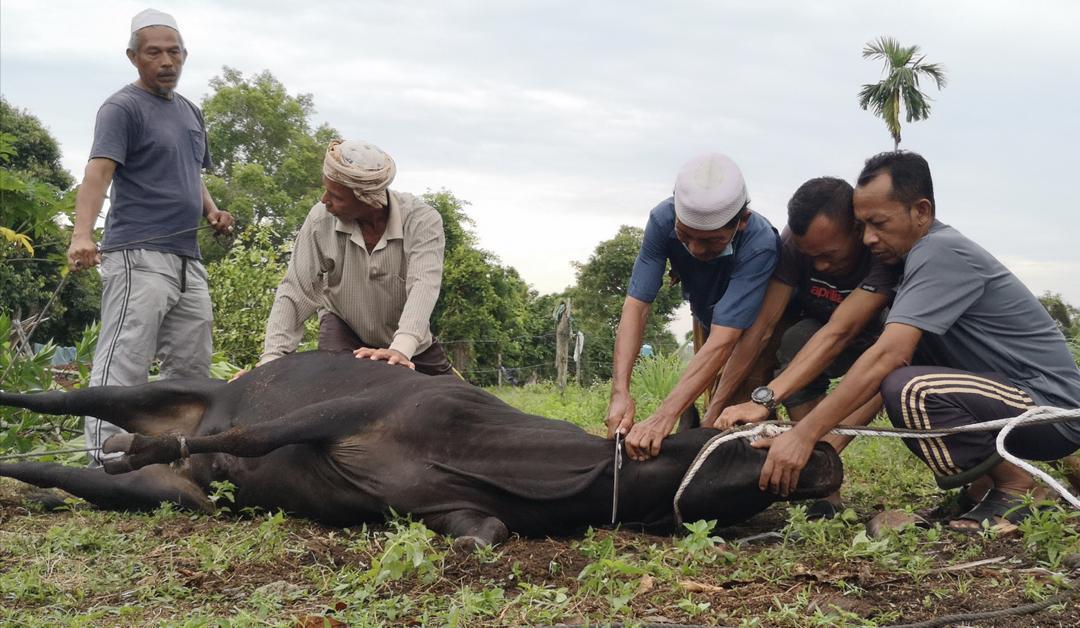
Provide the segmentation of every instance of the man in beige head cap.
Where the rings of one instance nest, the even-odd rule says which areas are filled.
[[[203,219],[223,234],[232,230],[232,216],[218,209],[202,181],[202,170],[212,167],[202,114],[192,102],[174,92],[187,54],[175,20],[167,14],[149,8],[133,17],[126,56],[138,72],[138,79],[109,97],[98,111],[90,157],[76,200],[76,213],[68,257],[71,270],[85,270],[100,263],[102,279],[101,327],[91,375],[91,385],[134,385],[147,382],[151,360],[161,358],[161,377],[208,377],[211,357],[211,306],[206,273],[200,261],[196,230]],[[123,430],[93,417],[85,417],[87,446],[98,447],[106,438]],[[100,251],[92,235],[111,183],[110,203]],[[93,454],[92,467],[100,463],[100,454]]]
[[[388,189],[397,171],[394,160],[376,146],[367,142],[334,140],[327,149],[323,171],[324,196],[311,210],[297,236],[287,272],[277,291],[266,332],[261,365],[296,350],[303,334],[305,320],[318,313],[320,325],[318,349],[333,351],[353,351],[358,358],[382,360],[434,375],[453,373],[442,347],[432,337],[428,323],[439,294],[443,269],[444,241],[441,216],[420,198]]]

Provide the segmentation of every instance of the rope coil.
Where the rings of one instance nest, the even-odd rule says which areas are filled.
[[[830,430],[830,434],[849,436],[876,436],[896,438],[927,439],[962,433],[1000,430],[996,440],[996,447],[1002,458],[1018,466],[1044,482],[1066,499],[1075,508],[1080,509],[1080,500],[1045,472],[1009,453],[1005,448],[1005,439],[1010,431],[1018,426],[1057,423],[1080,419],[1080,409],[1069,410],[1045,406],[1036,406],[1017,416],[957,427],[926,430],[915,430],[899,428],[888,429],[864,427],[837,427]],[[751,426],[743,426],[730,429],[710,439],[694,459],[680,483],[673,500],[674,515],[677,527],[683,525],[679,502],[685,490],[711,454],[722,444],[740,438],[772,438],[793,428],[795,424],[790,422],[768,421]]]

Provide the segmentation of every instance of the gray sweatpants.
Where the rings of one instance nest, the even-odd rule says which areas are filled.
[[[148,369],[155,356],[161,360],[161,378],[208,377],[212,351],[211,342],[212,309],[205,269],[199,261],[153,250],[132,249],[106,253],[102,255],[101,271],[103,287],[101,303],[101,327],[94,357],[90,381],[90,386],[113,385],[131,386],[148,382]],[[99,447],[109,436],[124,432],[119,427],[87,415],[84,425],[87,447]],[[90,467],[100,466],[103,455],[92,452]]]

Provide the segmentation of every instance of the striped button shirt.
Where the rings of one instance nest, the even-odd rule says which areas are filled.
[[[441,216],[421,199],[409,194],[389,191],[389,217],[384,234],[371,252],[367,251],[359,224],[354,221],[344,222],[329,213],[322,203],[317,203],[309,213],[297,236],[286,274],[277,291],[267,327],[261,364],[293,352],[302,338],[304,322],[316,313],[331,312],[343,319],[359,337],[372,346],[397,350],[409,358],[427,349],[432,343],[429,321],[440,291],[444,253],[444,238]]]

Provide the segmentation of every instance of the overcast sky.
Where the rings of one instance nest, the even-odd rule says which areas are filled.
[[[670,193],[678,166],[696,153],[714,150],[729,154],[744,170],[754,209],[782,228],[787,198],[805,179],[826,174],[853,180],[866,157],[893,146],[882,121],[857,107],[859,85],[880,79],[881,65],[860,58],[865,42],[885,34],[921,46],[929,61],[945,64],[950,85],[940,93],[927,85],[934,102],[931,119],[904,126],[902,147],[923,153],[934,171],[938,216],[982,245],[1020,276],[1036,294],[1052,289],[1080,307],[1080,219],[1076,192],[1080,120],[1080,2],[1045,2],[750,2],[407,2],[263,2],[160,2],[151,6],[175,15],[190,53],[178,91],[199,103],[207,94],[209,80],[226,64],[248,75],[268,69],[293,93],[313,93],[317,123],[328,122],[348,138],[367,138],[392,154],[399,165],[395,189],[417,193],[445,187],[469,202],[480,241],[540,292],[555,292],[574,282],[572,260],[585,261],[597,243],[613,236],[621,224],[644,226],[648,211]],[[149,5],[142,2],[3,1],[0,5],[0,91],[12,104],[35,113],[61,142],[65,166],[80,178],[91,141],[95,111],[106,97],[137,76],[124,55],[131,16]]]

